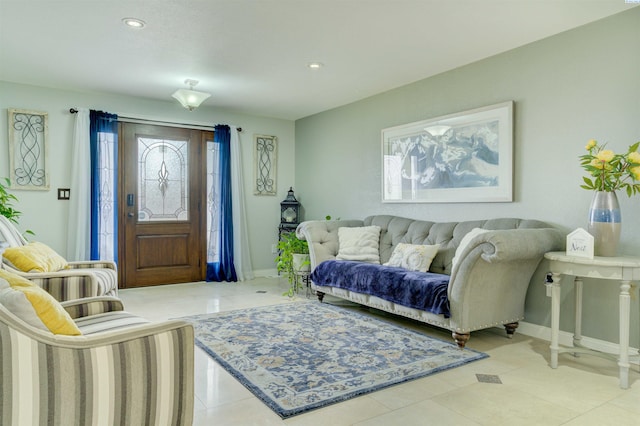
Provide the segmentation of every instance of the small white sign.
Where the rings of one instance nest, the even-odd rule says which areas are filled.
[[[568,234],[566,238],[566,255],[569,256],[580,257],[592,259],[594,258],[594,237],[581,227]]]

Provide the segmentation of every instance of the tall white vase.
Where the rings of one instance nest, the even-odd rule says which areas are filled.
[[[594,237],[594,254],[597,256],[616,256],[621,233],[621,214],[616,192],[596,191],[593,198],[589,212],[588,232]]]

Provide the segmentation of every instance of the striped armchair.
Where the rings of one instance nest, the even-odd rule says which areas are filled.
[[[124,310],[120,300],[113,297],[97,297],[61,303],[84,335],[80,336],[56,335],[42,331],[26,323],[0,304],[0,344],[2,358],[0,362],[0,425],[191,425],[193,420],[194,364],[194,333],[191,325],[179,320],[151,323]]]
[[[100,296],[117,296],[118,285],[116,264],[111,261],[86,261],[68,262],[69,269],[53,272],[24,272],[17,269],[4,259],[0,266],[10,272],[21,276],[31,281],[44,289],[59,301],[71,300],[80,298]],[[0,241],[4,241],[10,247],[19,247],[28,243],[8,219],[0,215]]]

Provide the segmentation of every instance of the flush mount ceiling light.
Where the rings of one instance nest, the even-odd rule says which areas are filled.
[[[184,108],[189,109],[187,110],[192,111],[196,108],[199,107],[202,102],[211,96],[211,94],[204,92],[199,92],[192,89],[200,82],[198,80],[186,79],[185,82],[189,87],[189,89],[179,89],[171,95],[180,102]]]
[[[323,67],[324,65],[323,63],[319,62],[311,62],[307,64],[308,68],[313,69],[319,69]]]
[[[122,21],[124,24],[132,28],[143,28],[146,24],[145,22],[139,19],[135,18],[129,18],[131,17],[127,18],[123,18]]]

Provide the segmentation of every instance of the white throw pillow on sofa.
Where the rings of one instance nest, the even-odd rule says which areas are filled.
[[[380,226],[366,226],[364,227],[342,227],[338,228],[339,251],[336,257],[337,260],[349,260],[380,264],[379,250]]]
[[[383,265],[400,267],[412,271],[427,272],[434,258],[438,252],[440,245],[418,245],[403,243],[398,243],[394,249],[388,262]]]
[[[479,228],[474,228],[464,236],[456,250],[455,254],[452,260],[452,269],[454,268],[463,251],[464,251],[469,244],[472,239],[478,235],[488,232],[490,230]]]

